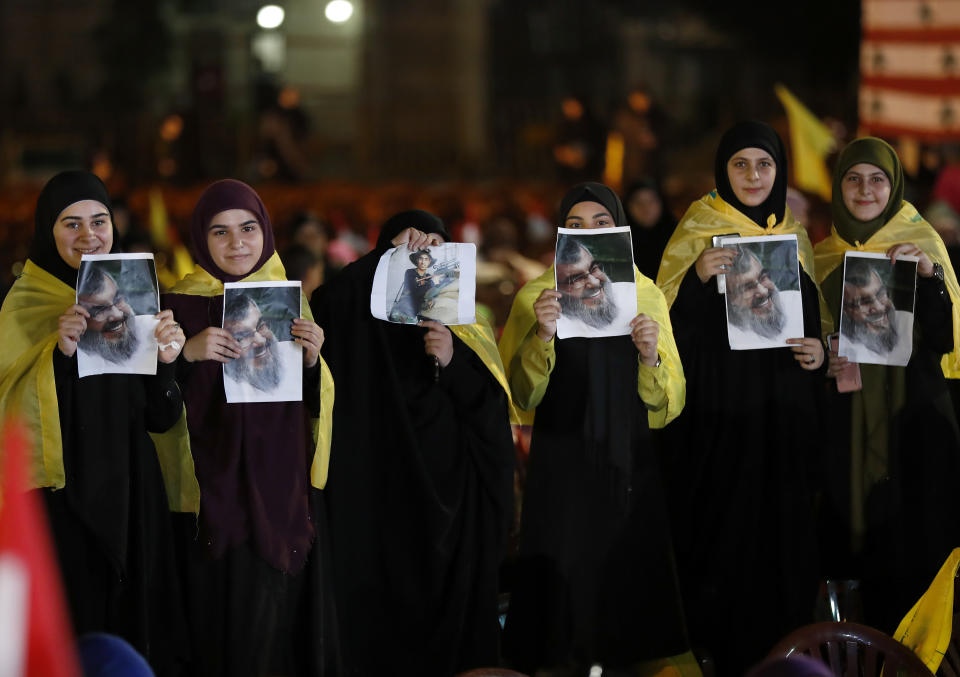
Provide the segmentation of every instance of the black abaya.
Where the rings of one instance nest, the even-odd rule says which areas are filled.
[[[455,335],[453,360],[435,376],[434,360],[424,353],[423,328],[391,324],[374,319],[368,309],[374,269],[387,244],[347,267],[331,282],[316,291],[311,304],[316,320],[327,333],[322,352],[337,384],[330,473],[326,490],[342,651],[348,675],[408,674],[448,676],[463,669],[498,663],[497,574],[512,514],[513,446],[508,422],[506,394],[477,355]]]
[[[663,432],[664,455],[680,578],[693,647],[707,649],[715,658],[719,675],[739,675],[760,660],[782,634],[812,620],[817,582],[813,495],[819,453],[822,373],[802,370],[790,349],[730,350],[724,297],[718,293],[713,277],[703,284],[691,265],[681,283],[670,314],[687,381],[687,404],[682,414]],[[820,323],[817,289],[804,271],[801,277],[805,336],[819,336]]]

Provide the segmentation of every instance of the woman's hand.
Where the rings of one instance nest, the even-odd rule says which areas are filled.
[[[848,358],[839,356],[836,351],[830,350],[828,353],[828,366],[826,374],[831,378],[836,378],[838,375],[849,362]]]
[[[424,336],[425,353],[436,357],[441,367],[446,367],[452,359],[453,355],[453,349],[452,334],[448,328],[441,323],[436,321],[429,320],[418,322],[419,326],[429,329]]]
[[[640,355],[641,362],[645,365],[651,367],[656,366],[659,357],[657,348],[658,346],[659,326],[657,322],[644,314],[639,314],[630,322],[631,332],[631,338]]]
[[[542,341],[547,342],[553,339],[556,334],[557,328],[556,323],[561,313],[560,299],[562,295],[559,291],[552,289],[544,289],[533,304],[533,309],[535,313],[538,325],[536,333]]]
[[[443,239],[440,235],[433,233],[425,233],[412,227],[403,230],[391,240],[391,244],[396,247],[406,244],[408,249],[412,251],[416,251],[431,245],[443,244]]]
[[[315,323],[309,320],[300,318],[293,319],[293,327],[291,332],[294,337],[295,342],[303,347],[303,356],[304,364],[307,368],[311,368],[317,363],[318,357],[324,341],[324,333],[321,327]]]
[[[929,278],[933,276],[934,269],[932,261],[929,258],[921,249],[912,243],[900,243],[890,248],[886,253],[893,264],[899,256],[916,256],[918,259],[917,271],[918,275],[924,278]]]
[[[819,339],[808,337],[787,339],[786,343],[791,345],[795,359],[804,370],[812,371],[817,369],[822,365],[824,357],[823,345]]]
[[[156,339],[158,343],[158,358],[161,362],[169,364],[175,361],[182,350],[186,342],[185,336],[179,323],[175,322],[172,310],[163,310],[155,316],[159,321],[154,333]]]
[[[72,357],[76,351],[79,338],[87,328],[86,319],[90,317],[89,313],[82,305],[76,304],[66,309],[58,321],[58,349],[67,357]]]
[[[183,350],[183,355],[188,362],[195,362],[205,360],[213,360],[223,363],[227,363],[241,355],[241,346],[226,329],[211,326],[198,333],[186,341]]]
[[[732,265],[736,256],[736,252],[732,249],[720,247],[716,247],[703,250],[695,264],[695,270],[702,283],[706,283],[714,275],[726,273]]]

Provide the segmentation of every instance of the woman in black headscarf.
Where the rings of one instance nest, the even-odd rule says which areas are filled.
[[[405,247],[410,253],[449,240],[449,234],[439,218],[421,210],[397,213],[383,225],[375,248],[316,291],[311,302],[316,318],[327,328],[323,352],[337,382],[330,478],[325,494],[329,508],[336,590],[344,660],[349,675],[413,674],[439,677],[498,662],[497,576],[511,519],[514,458],[504,378],[490,328],[482,323],[449,327],[423,320],[420,327],[385,322],[370,316],[370,298],[377,262],[390,247]]]
[[[664,427],[683,408],[684,380],[663,296],[650,279],[636,272],[636,312],[630,336],[555,339],[556,320],[561,310],[553,265],[542,276],[526,284],[517,295],[499,345],[516,406],[523,410],[516,423],[533,423],[529,469],[524,494],[519,554],[505,633],[505,656],[526,673],[547,668],[574,675],[586,674],[592,664],[600,662],[605,670],[626,669],[650,660],[670,657],[677,668],[690,662],[680,602],[658,466],[650,438],[650,427]],[[611,188],[594,182],[574,186],[563,198],[560,211],[565,228],[604,228],[626,226],[625,210]]]
[[[817,458],[823,353],[820,337],[819,295],[813,280],[812,249],[803,227],[794,220],[786,204],[787,164],[782,142],[774,130],[761,122],[735,124],[721,139],[715,163],[716,189],[690,206],[666,248],[657,281],[668,301],[687,380],[687,406],[677,421],[664,432],[663,447],[680,578],[692,641],[714,655],[719,675],[742,675],[784,633],[811,619],[817,583],[813,513],[813,476]],[[712,237],[732,234],[747,236],[794,234],[798,241],[804,335],[786,340],[791,349],[730,350],[725,299],[718,291],[714,277],[733,263],[733,250],[713,246]]]
[[[33,485],[43,491],[75,632],[107,632],[123,636],[147,658],[158,675],[178,675],[188,657],[179,583],[174,562],[170,507],[179,504],[179,496],[166,497],[158,454],[147,432],[163,432],[175,423],[183,408],[173,365],[185,339],[170,310],[159,312],[155,335],[163,348],[158,353],[157,375],[103,374],[79,378],[76,354],[78,340],[85,330],[89,312],[75,301],[78,268],[83,254],[104,254],[117,251],[109,197],[101,180],[86,171],[69,171],[58,174],[46,184],[38,199],[30,257],[0,311],[0,334],[5,342],[0,363],[0,407],[4,415],[14,410],[28,422],[35,441]]]
[[[665,203],[659,184],[654,179],[643,179],[634,183],[625,191],[623,201],[631,233],[634,260],[640,272],[651,279],[655,279],[657,274],[664,249],[676,226],[677,222]]]
[[[302,316],[293,320],[289,332],[303,349],[302,383],[303,401],[226,403],[223,366],[240,356],[241,346],[222,325],[225,282],[266,282],[286,280],[285,271],[275,250],[270,216],[256,192],[241,181],[226,179],[210,184],[194,207],[191,228],[198,268],[175,285],[163,299],[176,313],[188,337],[179,365],[186,409],[186,423],[201,493],[199,534],[189,542],[187,551],[190,624],[195,646],[197,676],[210,677],[221,675],[260,677],[269,674],[318,674],[335,672],[337,654],[327,560],[325,514],[318,491],[326,482],[329,412],[333,398],[333,384],[318,353],[324,336],[302,299]]]

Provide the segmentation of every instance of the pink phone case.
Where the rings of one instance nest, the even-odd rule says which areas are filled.
[[[842,393],[862,390],[862,385],[861,376],[858,363],[853,362],[849,362],[837,373],[836,380],[837,391]],[[832,351],[837,353],[838,347],[838,336],[835,332],[828,337]]]

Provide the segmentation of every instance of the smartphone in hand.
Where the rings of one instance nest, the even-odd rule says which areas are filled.
[[[858,391],[862,389],[862,383],[859,364],[854,362],[849,362],[837,372],[836,379],[837,389],[840,393]],[[830,350],[836,353],[838,350],[839,336],[836,332],[828,336]]]

